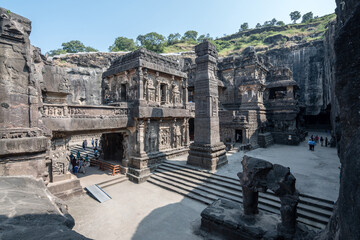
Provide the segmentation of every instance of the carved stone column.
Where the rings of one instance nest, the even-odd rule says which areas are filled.
[[[182,77],[181,81],[182,79],[183,87],[183,103],[185,107],[188,103],[188,84],[187,79],[183,79]]]
[[[189,144],[189,125],[188,123],[189,119],[185,118],[184,119],[184,134],[185,132],[184,137],[184,145],[186,148]]]
[[[191,143],[187,164],[199,166],[213,171],[228,162],[226,156],[225,145],[220,141],[218,109],[218,81],[215,75],[214,71],[216,67],[216,62],[217,54],[215,46],[207,41],[205,41],[194,48],[197,55],[196,62],[195,98],[195,131],[194,142],[192,145]]]
[[[145,131],[144,133],[145,127],[144,121],[143,119],[139,119],[138,124],[137,138],[139,146],[138,152],[140,156],[145,155],[145,143],[144,145],[145,137]]]

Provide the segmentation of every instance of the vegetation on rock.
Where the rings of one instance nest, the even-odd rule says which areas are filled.
[[[61,48],[54,50],[49,51],[47,54],[50,56],[58,55],[68,53],[88,52],[98,52],[98,50],[89,46],[86,47],[83,43],[78,40],[73,40],[68,42],[62,43],[62,48]]]

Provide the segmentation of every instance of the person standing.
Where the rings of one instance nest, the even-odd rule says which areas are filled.
[[[321,135],[320,140],[321,146],[323,146],[323,144],[324,140],[322,136]]]
[[[328,139],[329,138],[325,137],[325,147],[329,146],[328,145]]]
[[[84,151],[85,149],[85,139],[82,144],[82,147]]]
[[[311,137],[308,142],[309,148],[309,150],[312,150],[312,142]]]
[[[98,143],[98,139],[95,139],[95,146],[97,149]]]
[[[91,141],[92,147],[94,147],[94,141],[93,137]]]
[[[73,173],[75,173],[76,159],[72,154],[69,156],[73,156],[71,158],[72,169]]]
[[[81,158],[80,157],[80,153],[78,149],[77,154],[77,159]]]

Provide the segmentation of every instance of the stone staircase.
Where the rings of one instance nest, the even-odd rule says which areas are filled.
[[[193,199],[202,203],[208,205],[219,198],[229,199],[238,203],[242,203],[242,190],[238,179],[220,175],[214,174],[187,166],[176,164],[169,161],[165,161],[156,169],[148,180],[148,182],[163,188]],[[323,199],[301,194],[298,206],[298,221],[314,229],[323,229],[327,224],[332,213],[334,206],[333,202]],[[270,192],[259,194],[259,209],[276,214],[280,214],[280,199]]]
[[[274,140],[271,133],[259,133],[258,138],[258,145],[262,148],[266,148],[271,145],[274,144]]]
[[[74,145],[70,146],[70,150],[76,158],[76,155],[77,151],[80,151],[81,156],[84,157],[85,157],[87,153],[89,156],[89,158],[95,158],[94,152],[93,148],[89,147],[85,148],[85,151],[79,143],[78,145]]]

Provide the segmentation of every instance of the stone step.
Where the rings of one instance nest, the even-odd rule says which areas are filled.
[[[155,178],[149,178],[147,181],[158,186],[163,188],[190,198],[197,201],[207,205],[209,205],[214,201],[207,199],[209,198],[204,198],[198,195],[196,195],[192,193],[173,186],[172,185],[162,181],[160,181]]]
[[[192,191],[202,190],[207,194],[211,193],[218,197],[218,196],[222,197],[226,194],[227,198],[238,202],[242,202],[242,194],[241,187],[237,179],[225,176],[210,173],[206,171],[202,171],[188,166],[184,166],[167,161],[159,166],[155,172],[162,180],[163,184],[170,182],[177,182],[178,186],[182,184],[193,189]],[[301,194],[298,209],[299,221],[316,228],[323,228],[327,223],[332,213],[333,205],[331,201]],[[279,214],[280,204],[279,198],[273,194],[269,193],[259,193],[259,208],[261,209],[270,211]],[[190,191],[188,188],[184,190]]]
[[[49,191],[53,193],[54,192],[61,192],[73,189],[79,187],[77,186],[81,186],[80,184],[80,180],[78,179],[68,179],[70,180],[66,180],[54,183],[49,183],[47,187],[48,187]]]
[[[123,176],[117,177],[116,178],[106,181],[102,182],[97,184],[99,187],[104,188],[118,184],[128,180],[126,176],[122,175]]]
[[[232,184],[236,184],[240,185],[240,183],[238,179],[233,178],[226,176],[220,175],[204,170],[200,170],[194,167],[189,166],[185,166],[177,164],[175,164],[172,162],[168,161],[164,161],[161,165],[170,167],[182,170],[187,172],[192,173],[203,176],[204,177],[216,179],[220,181],[222,181],[227,182]]]
[[[234,184],[232,184],[226,181],[223,181],[220,179],[208,177],[204,177],[203,175],[192,173],[187,171],[170,167],[163,165],[162,165],[158,167],[158,169],[162,169],[166,171],[171,172],[177,173],[181,175],[195,179],[203,182],[212,183],[212,184],[227,188],[232,189],[235,191],[241,191],[241,187],[240,185],[238,186]]]
[[[299,203],[301,204],[308,205],[322,209],[327,210],[327,215],[331,216],[334,207],[334,203],[332,201],[311,196],[303,194],[300,194],[300,199]],[[241,186],[238,179],[232,178],[231,177],[214,174],[209,173],[205,173],[196,169],[192,169],[192,173],[197,174],[212,176],[212,175],[229,180],[232,180],[235,185],[235,188],[240,190],[239,191],[241,192]],[[279,198],[276,196],[271,192],[268,192],[264,193],[259,193],[261,197],[270,199],[274,199],[275,201],[279,202]],[[169,165],[171,165],[177,169],[181,170],[185,168],[187,170],[183,170],[188,172],[189,167],[187,166],[177,165],[173,163],[167,162],[162,165],[172,167]]]
[[[211,191],[215,191],[224,194],[230,195],[236,198],[231,200],[242,202],[242,193],[241,188],[235,190],[228,188],[223,185],[216,185],[211,182],[202,181],[195,178],[185,175],[180,172],[169,171],[164,168],[159,167],[155,172],[160,174],[165,175],[174,180],[179,180],[184,181],[183,183],[188,185],[192,187],[206,188]],[[308,212],[325,217],[327,219],[331,218],[332,212],[317,208],[313,206],[299,203],[298,208],[301,211]],[[260,195],[259,202],[263,204],[271,207],[275,207],[276,209],[280,209],[280,201],[278,197],[269,195]]]
[[[175,192],[180,193],[180,194],[209,205],[220,197],[235,201],[235,202],[242,203],[242,202],[236,199],[230,198],[226,195],[222,194],[217,194],[213,192],[204,191],[198,187],[190,187],[186,184],[181,183],[181,181],[177,181],[174,179],[168,180],[170,179],[165,178],[160,175],[156,174],[152,174],[148,182],[152,183],[156,182],[156,185]],[[308,216],[303,217],[302,211],[298,211],[298,221],[307,225],[315,229],[323,229],[326,225],[328,219],[323,218],[323,222],[319,222],[319,220]],[[272,206],[268,206],[261,201],[259,201],[259,209],[276,214],[280,214],[280,211]]]
[[[169,161],[166,161],[161,165],[175,168],[179,170],[184,170],[184,171],[193,173],[197,175],[213,177],[219,177],[215,179],[218,179],[223,180],[221,179],[231,180],[236,186],[237,189],[240,185],[240,192],[241,190],[241,186],[238,179],[226,176],[215,174],[210,173],[207,171],[197,169],[190,166],[185,166],[177,164],[174,163]],[[300,203],[307,204],[305,205],[310,205],[330,211],[332,214],[332,212],[334,208],[334,204],[332,201],[304,194],[300,194]],[[265,193],[259,193],[262,197],[278,199],[277,195],[276,197],[272,192],[267,192]]]
[[[69,199],[73,197],[82,195],[84,192],[82,188],[80,187],[81,188],[76,188],[62,192],[54,194],[56,196],[61,199],[65,200]]]
[[[180,184],[183,184],[189,187],[195,188],[202,191],[213,194],[219,197],[221,197],[237,202],[242,203],[242,194],[238,191],[236,192],[225,189],[214,188],[208,184],[209,185],[203,184],[199,184],[199,182],[195,182],[189,178],[184,178],[176,173],[163,171],[158,169],[155,171],[157,176],[176,182]],[[331,215],[331,212],[323,211],[325,210],[315,208],[311,206],[307,206],[299,203],[298,210],[298,215],[321,223],[326,224]],[[259,208],[263,206],[267,206],[273,208],[272,212],[280,214],[280,203],[279,198],[275,199],[270,199],[264,198],[260,196],[259,199]]]

